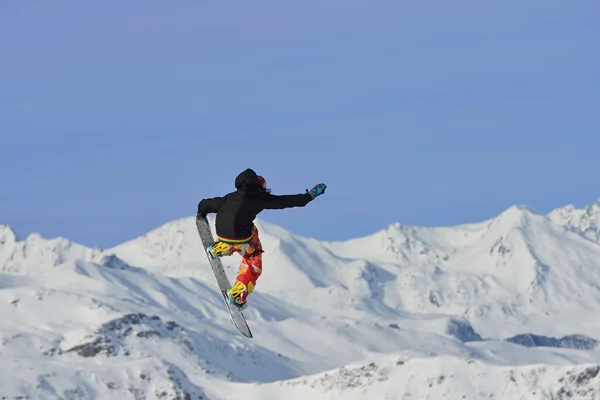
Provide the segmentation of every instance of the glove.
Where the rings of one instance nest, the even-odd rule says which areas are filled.
[[[312,199],[313,199],[324,193],[327,186],[323,183],[322,183],[315,185],[309,192],[308,188],[306,192],[310,194]]]

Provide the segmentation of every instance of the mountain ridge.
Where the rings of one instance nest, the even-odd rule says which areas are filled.
[[[579,208],[572,204],[557,207],[546,213],[542,213],[527,204],[516,204],[508,207],[495,216],[479,221],[462,223],[450,225],[429,226],[421,225],[407,225],[400,222],[393,222],[380,229],[362,236],[345,240],[321,240],[307,236],[302,236],[284,228],[264,221],[259,216],[256,221],[260,224],[268,224],[273,229],[278,229],[285,234],[291,234],[298,237],[315,240],[324,243],[344,243],[372,237],[393,229],[400,230],[406,229],[411,230],[442,230],[462,228],[466,229],[492,223],[499,218],[509,215],[525,215],[529,214],[543,216],[562,226],[579,227],[579,224],[596,227],[600,226],[600,197],[596,201]],[[0,245],[7,241],[20,242],[35,239],[65,241],[89,249],[96,249],[103,250],[114,249],[129,243],[146,238],[158,231],[175,227],[180,228],[182,224],[190,221],[195,217],[189,216],[167,221],[140,235],[116,245],[103,248],[99,246],[86,246],[63,236],[45,237],[36,232],[30,233],[23,238],[19,237],[11,226],[7,224],[0,224]],[[211,213],[208,217],[214,230],[214,217]]]

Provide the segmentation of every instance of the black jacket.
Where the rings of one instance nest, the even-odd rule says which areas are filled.
[[[253,222],[257,215],[265,209],[282,209],[294,207],[303,207],[313,199],[309,193],[290,195],[273,195],[263,191],[257,174],[251,169],[246,169],[235,178],[235,186],[237,190],[222,197],[207,198],[200,201],[198,205],[198,214],[203,216],[210,213],[216,213],[216,234],[222,241],[248,241],[252,236],[254,226]]]

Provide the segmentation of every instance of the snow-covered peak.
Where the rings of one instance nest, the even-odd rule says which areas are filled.
[[[197,263],[202,260],[202,254],[201,243],[198,239],[194,218],[189,217],[175,220],[164,224],[152,230],[141,236],[109,249],[105,252],[117,254],[122,259],[130,264],[142,266],[149,268],[168,268],[173,272]]]
[[[594,203],[586,206],[580,209],[571,204],[564,207],[558,208],[552,211],[547,215],[548,219],[558,224],[576,232],[593,241],[600,242],[600,198]]]
[[[255,223],[258,229],[262,245],[265,250],[262,263],[269,272],[261,276],[260,285],[261,293],[277,294],[290,299],[295,298],[300,292],[330,285],[347,285],[344,268],[348,274],[364,264],[340,259],[326,250],[320,241],[296,235],[279,226],[257,219]],[[115,254],[130,265],[139,266],[172,277],[188,277],[198,279],[209,284],[214,284],[214,278],[196,228],[195,217],[180,219],[164,224],[142,236],[105,251],[106,254]],[[225,268],[233,279],[241,262],[241,255],[235,254],[222,260]],[[209,215],[208,221],[215,236],[215,215]]]
[[[327,243],[326,247],[334,254],[347,258],[364,259],[392,274],[396,290],[387,290],[383,296],[385,306],[393,308],[400,307],[409,312],[440,312],[489,319],[505,320],[533,312],[556,312],[567,309],[583,307],[600,310],[600,247],[546,219],[544,215],[524,206],[512,206],[491,220],[448,227],[414,227],[392,224],[385,229],[367,237],[348,241]]]
[[[412,265],[426,263],[434,263],[439,264],[448,260],[462,249],[474,246],[478,246],[487,241],[496,242],[500,237],[505,239],[520,229],[529,225],[532,221],[541,222],[544,217],[526,206],[512,206],[507,209],[497,216],[488,220],[451,226],[436,227],[410,226],[394,223],[379,231],[365,237],[353,239],[342,242],[331,242],[326,244],[333,251],[346,257],[367,258],[381,262],[400,263],[404,265]]]
[[[194,277],[201,279],[208,279],[204,267],[208,267],[208,261],[197,232],[195,217],[186,217],[166,223],[154,229],[139,237],[104,251],[109,254],[114,254],[129,264],[151,269],[175,277],[179,276]],[[269,249],[269,254],[274,254],[283,241],[295,240],[296,236],[290,232],[278,226],[257,219],[255,223],[259,230],[263,247]],[[237,254],[223,261],[231,269],[236,269],[241,259]],[[208,215],[208,220],[215,239],[215,215]]]
[[[0,247],[5,245],[9,245],[14,243],[17,241],[17,237],[15,232],[14,232],[10,226],[6,225],[0,225]]]
[[[503,226],[506,230],[524,226],[532,219],[538,218],[543,218],[543,216],[528,206],[522,205],[514,205],[505,210],[496,217],[490,220],[490,225]]]
[[[54,267],[66,261],[80,259],[90,260],[98,256],[102,252],[97,248],[92,249],[62,237],[47,239],[36,233],[32,233],[22,240],[18,240],[13,230],[9,227],[5,225],[0,227],[0,272],[14,274],[22,274],[39,272]]]

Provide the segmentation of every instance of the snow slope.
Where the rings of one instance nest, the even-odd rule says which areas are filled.
[[[0,373],[0,398],[63,399],[109,398],[114,399],[227,399],[332,398],[359,399],[600,398],[600,243],[598,235],[600,201],[581,210],[569,205],[544,215],[522,206],[512,207],[491,220],[458,226],[429,228],[393,224],[375,234],[343,242],[323,242],[300,236],[258,219],[257,223],[264,248],[264,270],[245,314],[255,337],[249,340],[239,335],[226,312],[196,232],[193,218],[178,219],[111,249],[87,248],[63,238],[47,240],[36,234],[19,241],[9,226],[0,226]],[[233,256],[223,262],[233,280],[240,257]]]

